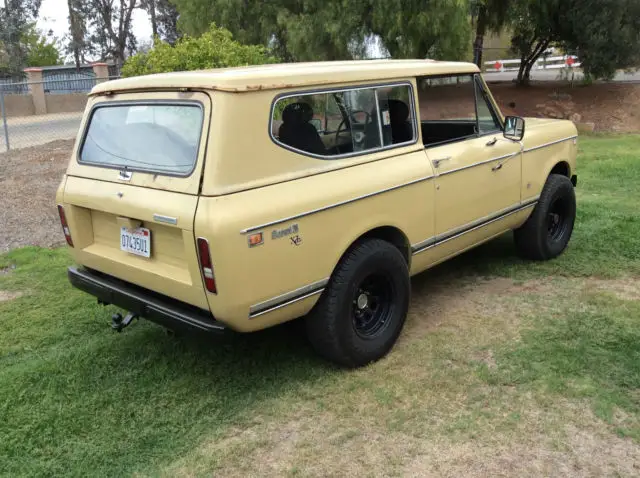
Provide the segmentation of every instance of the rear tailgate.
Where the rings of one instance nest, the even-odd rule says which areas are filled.
[[[63,204],[74,246],[72,250],[75,260],[80,264],[187,303],[206,309],[208,305],[198,263],[193,227],[204,160],[210,119],[211,101],[206,93],[161,92],[163,93],[125,94],[92,98],[88,106],[90,113],[86,115],[88,128],[83,124],[68,170],[63,196]],[[147,258],[121,249],[127,233],[144,234]],[[192,152],[193,161],[185,161]],[[183,136],[193,141],[183,142]]]

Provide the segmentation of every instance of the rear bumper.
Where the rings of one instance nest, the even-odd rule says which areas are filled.
[[[90,269],[70,267],[68,271],[69,280],[73,286],[96,297],[105,304],[112,304],[171,329],[192,329],[207,332],[221,333],[226,330],[224,325],[214,319],[211,313],[200,308],[189,305],[102,273]]]

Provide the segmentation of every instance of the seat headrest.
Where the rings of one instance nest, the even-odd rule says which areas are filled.
[[[308,103],[298,102],[287,105],[284,109],[282,113],[282,119],[284,123],[288,123],[299,124],[308,123],[313,117],[314,112],[311,106]]]
[[[410,112],[409,108],[407,104],[400,100],[393,99],[389,99],[388,102],[390,117],[392,123],[401,123],[407,121]]]

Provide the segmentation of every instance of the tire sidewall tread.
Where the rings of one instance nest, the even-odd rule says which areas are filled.
[[[514,235],[516,246],[520,255],[528,259],[539,260],[547,260],[555,258],[564,252],[571,237],[575,222],[576,208],[575,192],[572,183],[565,175],[551,174],[546,181],[537,204],[529,217],[523,225],[514,231]],[[569,207],[568,228],[560,241],[550,241],[548,237],[547,222],[547,217],[550,207],[561,197],[568,201]]]
[[[329,284],[313,310],[306,319],[308,337],[317,352],[333,362],[349,367],[361,366],[379,359],[389,351],[398,338],[407,315],[410,298],[410,283],[407,263],[398,249],[388,242],[378,239],[367,239],[356,244],[347,251],[333,272]],[[351,316],[352,301],[355,294],[355,288],[369,275],[382,267],[389,271],[394,290],[394,309],[389,323],[379,336],[365,340],[356,333]]]

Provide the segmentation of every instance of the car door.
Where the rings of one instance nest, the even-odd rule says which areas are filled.
[[[435,211],[436,225],[436,242],[442,242],[479,228],[519,204],[521,175],[521,147],[519,143],[503,138],[501,121],[484,89],[483,84],[476,75],[459,75],[421,82],[421,121],[426,154],[434,166],[436,193]]]

